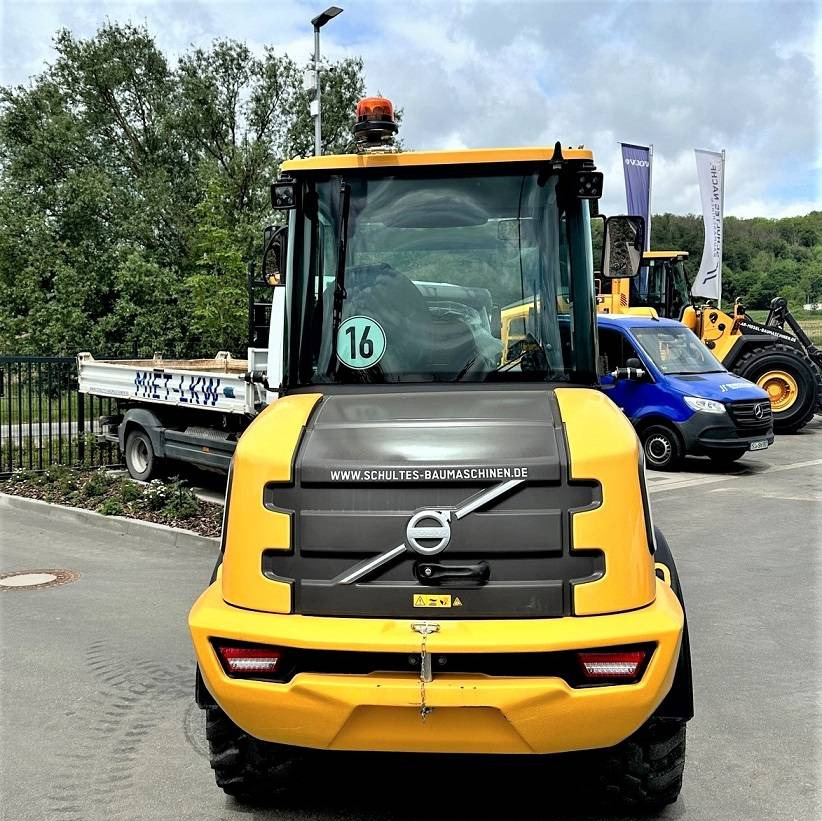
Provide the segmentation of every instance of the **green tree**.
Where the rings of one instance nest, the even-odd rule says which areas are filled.
[[[267,191],[281,161],[297,151],[308,152],[313,135],[299,69],[295,61],[268,48],[258,57],[243,44],[225,40],[185,53],[175,66],[169,63],[146,28],[109,23],[87,40],[62,30],[55,39],[56,59],[28,87],[0,88],[0,351],[11,353],[72,353],[87,348],[99,355],[129,355],[136,344],[145,355],[160,349],[167,355],[208,355],[220,348],[242,350],[245,331],[245,265],[258,256],[262,226],[272,219]],[[326,147],[340,149],[353,121],[354,102],[363,89],[361,60],[347,59],[329,66],[324,91]]]
[[[739,297],[749,309],[767,309],[775,296],[785,296],[795,311],[807,302],[822,302],[822,212],[813,212],[805,216],[778,219],[726,217],[724,225],[723,266],[723,299],[727,305]],[[690,255],[688,270],[692,276],[697,272],[702,254],[704,231],[701,217],[665,214],[652,217],[652,247],[656,249],[687,250]]]

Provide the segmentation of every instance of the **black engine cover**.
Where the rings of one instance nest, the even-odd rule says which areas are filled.
[[[435,605],[437,618],[554,617],[572,613],[572,585],[597,578],[605,571],[602,551],[573,552],[570,523],[572,512],[599,504],[601,491],[596,483],[569,482],[567,453],[558,408],[551,390],[509,389],[337,394],[324,397],[310,420],[295,459],[293,485],[269,484],[264,492],[267,507],[292,513],[292,552],[265,551],[262,568],[269,577],[292,582],[296,612],[305,614],[395,617],[422,617]],[[456,582],[453,574],[439,571],[440,582],[423,583],[415,570],[421,560],[459,567],[487,565],[487,570]],[[352,570],[393,549],[396,556],[354,581],[345,583]]]

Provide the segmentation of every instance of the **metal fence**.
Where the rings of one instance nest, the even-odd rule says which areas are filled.
[[[70,357],[0,356],[0,478],[7,477],[16,469],[43,470],[53,465],[88,467],[121,464],[121,457],[118,446],[108,442],[97,442],[101,430],[98,418],[116,413],[115,399],[81,394],[77,389],[77,359]]]

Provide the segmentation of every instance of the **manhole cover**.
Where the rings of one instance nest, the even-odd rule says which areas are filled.
[[[50,588],[76,580],[80,574],[69,570],[61,569],[40,569],[36,570],[16,571],[0,574],[0,590],[29,590]]]

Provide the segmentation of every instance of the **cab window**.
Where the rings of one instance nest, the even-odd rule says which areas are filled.
[[[599,352],[599,364],[598,371],[600,375],[606,375],[612,373],[616,368],[627,367],[627,360],[631,358],[639,358],[636,348],[620,331],[599,326],[598,330]]]

